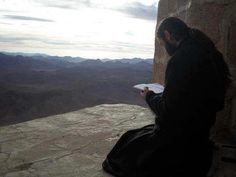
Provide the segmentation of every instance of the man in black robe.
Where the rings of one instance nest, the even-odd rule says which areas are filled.
[[[222,55],[216,48],[211,40],[203,33],[199,30],[190,28],[180,19],[173,17],[169,17],[162,21],[157,32],[157,36],[171,57],[168,63],[165,74],[165,88],[162,94],[157,94],[147,88],[140,93],[156,116],[155,123],[138,129],[130,130],[123,134],[107,156],[102,165],[105,171],[117,177],[206,177],[208,171],[212,162],[212,143],[209,139],[209,131],[215,121],[216,113],[224,108],[225,93],[230,81],[229,77],[230,75],[228,67],[224,60]]]

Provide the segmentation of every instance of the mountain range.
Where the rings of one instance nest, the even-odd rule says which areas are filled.
[[[107,59],[87,59],[79,57],[65,57],[51,56],[42,54],[0,53],[0,126],[21,122],[47,116],[74,111],[83,108],[106,103],[123,103],[140,105],[146,107],[146,102],[139,96],[139,91],[133,88],[133,85],[141,83],[150,83],[153,59],[139,59],[141,58],[111,60]]]

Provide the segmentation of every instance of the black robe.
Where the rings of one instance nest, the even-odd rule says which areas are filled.
[[[220,74],[220,65],[217,65],[215,61],[223,60],[221,53],[217,50],[210,51],[190,37],[182,41],[174,55],[172,56],[167,65],[165,77],[165,88],[162,94],[157,94],[152,91],[147,92],[146,101],[150,108],[155,114],[155,123],[141,128],[130,130],[123,134],[107,156],[102,165],[105,171],[117,177],[205,177],[210,167],[212,159],[212,144],[209,138],[209,132],[211,127],[215,121],[217,111],[221,110],[224,106],[224,90]]]

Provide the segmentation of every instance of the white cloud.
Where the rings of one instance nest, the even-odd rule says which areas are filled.
[[[1,22],[0,35],[0,45],[1,49],[10,51],[46,53],[56,55],[66,55],[99,58],[111,58],[134,57],[140,57],[149,58],[153,57],[154,50],[155,16],[156,1],[152,0],[113,0],[48,0],[7,0],[9,1],[0,0],[0,24]]]
[[[4,15],[4,17],[8,19],[19,20],[33,21],[48,22],[53,22],[53,20],[40,18],[34,17],[25,16],[13,15]]]
[[[139,2],[132,2],[134,3],[129,3],[125,4],[123,8],[119,9],[120,11],[128,14],[132,16],[131,17],[142,19],[151,20],[156,20],[157,12],[156,2],[150,5],[145,5]]]

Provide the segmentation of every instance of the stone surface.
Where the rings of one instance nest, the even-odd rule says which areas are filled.
[[[158,10],[157,29],[161,20],[169,16],[175,16],[180,18],[186,22],[189,26],[197,28],[201,30],[207,34],[214,42],[218,48],[223,54],[230,68],[231,72],[233,76],[234,82],[232,86],[228,91],[226,101],[226,105],[224,110],[218,113],[216,125],[214,131],[214,135],[215,140],[221,143],[236,143],[236,117],[235,115],[236,105],[235,101],[236,97],[236,82],[235,78],[236,74],[236,41],[236,0],[160,0],[159,3]],[[167,63],[169,59],[164,50],[159,44],[156,37],[155,43],[154,66],[152,78],[152,82],[164,83],[165,71]]]
[[[35,120],[0,128],[0,176],[3,177],[110,177],[101,170],[101,164],[105,157],[119,137],[127,130],[141,127],[154,122],[154,115],[149,109],[134,105],[118,104],[104,104],[69,113],[47,117]]]

